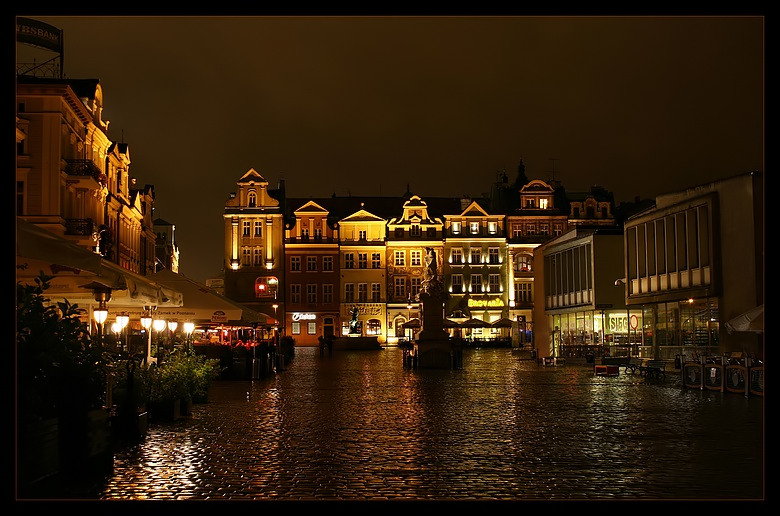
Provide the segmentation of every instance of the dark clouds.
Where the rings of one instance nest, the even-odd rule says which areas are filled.
[[[130,143],[133,175],[156,186],[158,215],[177,224],[183,272],[200,281],[220,271],[223,245],[222,209],[237,179],[252,166],[274,184],[283,177],[291,196],[402,194],[408,184],[420,195],[457,195],[487,191],[498,170],[506,170],[512,180],[521,157],[531,178],[549,179],[553,168],[568,190],[583,190],[596,183],[614,191],[618,200],[647,197],[763,167],[764,20],[759,17],[572,17],[427,17],[333,17],[35,18],[65,30],[65,73],[72,78],[97,77],[103,84],[111,137]]]

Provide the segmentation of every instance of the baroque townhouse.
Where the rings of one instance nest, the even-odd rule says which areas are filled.
[[[225,229],[224,266],[224,288],[225,296],[278,321],[284,321],[286,295],[289,289],[283,289],[285,268],[284,257],[284,208],[281,202],[284,198],[284,185],[282,181],[278,190],[270,190],[268,181],[254,169],[249,169],[237,182],[237,192],[232,193],[226,202],[223,216]]]
[[[569,207],[568,226],[584,225],[591,226],[612,226],[616,225],[616,220],[612,212],[614,201],[612,194],[600,186],[593,186],[588,192],[582,193],[567,193],[566,196]]]
[[[340,314],[342,326],[339,336],[348,334],[352,308],[357,308],[360,333],[365,336],[376,336],[381,344],[387,340],[386,288],[386,229],[387,220],[366,210],[362,202],[361,209],[339,220],[339,243],[341,278],[341,307]]]
[[[533,254],[538,246],[568,232],[571,207],[565,192],[557,183],[525,179],[524,171],[511,186],[506,180],[494,186],[496,199],[459,197],[421,197],[408,191],[399,197],[381,196],[306,198],[285,198],[283,182],[277,190],[268,190],[268,182],[252,169],[237,182],[238,191],[226,202],[225,296],[279,319],[284,332],[293,336],[299,345],[316,345],[320,336],[347,333],[353,307],[357,308],[362,336],[377,336],[380,342],[394,345],[398,340],[413,337],[415,330],[404,325],[420,318],[419,293],[424,275],[426,250],[430,248],[437,257],[437,271],[448,292],[444,315],[458,322],[472,317],[489,323],[505,317],[514,321],[510,333],[514,345],[530,345],[534,340],[537,301],[544,297]],[[584,195],[573,194],[571,203],[587,206],[608,203],[600,208],[575,210],[580,224],[616,227],[611,208],[606,191],[595,189]],[[487,326],[466,331],[473,338],[490,338],[501,331]],[[542,311],[542,325],[548,322]]]
[[[160,287],[144,277],[155,272],[155,235],[152,222],[155,191],[150,184],[138,189],[128,170],[131,162],[128,144],[111,141],[108,134],[109,122],[103,119],[103,89],[97,79],[65,79],[53,77],[18,76],[16,85],[17,125],[16,184],[17,219],[33,225],[69,245],[73,245],[100,256],[100,261],[89,270],[52,263],[55,259],[63,262],[64,256],[17,256],[17,279],[28,280],[40,270],[55,277],[48,292],[52,299],[63,298],[87,308],[91,319],[92,312],[99,304],[98,295],[116,311],[134,306],[172,306],[176,297],[172,291],[162,296]],[[94,288],[81,288],[88,284]]]
[[[554,188],[550,184],[540,180],[531,180],[519,190],[519,206],[506,216],[507,236],[507,246],[509,262],[507,269],[509,290],[509,318],[516,322],[516,331],[512,331],[521,346],[532,342],[534,323],[533,310],[535,299],[533,256],[534,249],[543,243],[561,235],[568,229],[566,213],[557,207]]]
[[[329,221],[329,211],[313,200],[300,205],[294,210],[292,219],[285,230],[286,289],[288,293],[286,305],[285,326],[299,345],[317,345],[319,338],[340,335],[340,263],[338,237],[338,231]],[[290,199],[290,206],[295,201]]]
[[[445,308],[445,315],[452,318],[469,317],[490,323],[509,315],[508,299],[509,295],[507,268],[508,259],[505,232],[505,214],[489,214],[478,201],[463,199],[463,210],[456,214],[444,214],[444,228],[443,259],[444,282],[450,297]],[[482,328],[473,328],[472,336],[478,338],[490,335],[494,329]]]
[[[420,292],[424,275],[426,250],[430,248],[434,250],[439,261],[438,270],[441,270],[442,238],[443,222],[441,218],[430,215],[427,203],[417,195],[413,195],[403,203],[401,216],[391,218],[387,225],[387,253],[386,257],[387,269],[387,318],[388,340],[394,343],[406,337],[411,338],[413,329],[404,329],[403,325],[413,318],[420,320],[420,306],[417,296]]]

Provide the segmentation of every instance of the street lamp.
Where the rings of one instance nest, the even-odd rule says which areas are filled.
[[[191,342],[191,337],[193,330],[194,332],[195,325],[193,322],[187,321],[188,322],[184,322],[183,327],[187,337],[187,348],[188,352],[190,350]]]
[[[161,333],[167,326],[166,320],[162,319],[154,319],[152,324],[154,329],[157,333],[158,337],[158,355],[159,353],[159,349],[161,346],[161,339],[162,341]]]
[[[151,364],[152,357],[151,356],[151,329],[153,320],[151,316],[151,307],[145,307],[145,313],[143,317],[141,317],[141,323],[142,327],[146,330],[147,334],[147,345],[145,361],[146,366],[149,367]]]
[[[106,305],[106,301],[102,300],[103,301],[99,301],[99,307],[93,311],[93,316],[98,326],[98,334],[101,338],[102,336],[105,322],[107,318],[108,314],[108,310]]]
[[[407,302],[407,323],[410,322],[411,318],[410,312],[411,312],[412,305],[411,301],[411,297],[409,294]],[[410,342],[413,339],[411,339],[413,332],[413,330],[410,326],[409,331],[409,338]]]
[[[120,348],[126,347],[122,345],[121,339],[121,335],[127,326],[129,322],[129,316],[125,313],[121,313],[116,316],[116,320],[115,324],[117,325],[118,329]],[[125,346],[128,348],[127,350],[129,351],[129,346]]]

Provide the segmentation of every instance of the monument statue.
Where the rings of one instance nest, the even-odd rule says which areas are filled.
[[[425,259],[426,267],[420,292],[428,294],[437,297],[441,297],[444,292],[444,287],[438,277],[437,270],[437,257],[436,252],[433,248],[427,247]],[[420,300],[418,293],[417,300]]]
[[[351,319],[349,323],[349,334],[355,334],[360,333],[360,330],[358,328],[358,316],[359,312],[357,307],[353,306],[350,312],[351,316]]]

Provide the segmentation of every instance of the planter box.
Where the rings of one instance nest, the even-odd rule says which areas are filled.
[[[43,483],[59,474],[59,425],[57,417],[44,420],[20,426],[19,431],[18,468],[17,472],[19,489],[22,497],[31,496]]]
[[[177,399],[149,403],[148,407],[149,417],[152,422],[170,422],[182,418],[181,409],[181,400]]]

